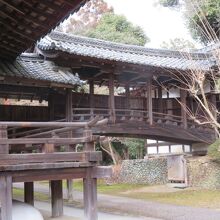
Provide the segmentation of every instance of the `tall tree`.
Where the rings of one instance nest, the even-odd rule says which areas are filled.
[[[123,16],[114,14],[113,8],[108,6],[106,2],[102,0],[91,0],[82,8],[78,12],[73,15],[65,22],[58,29],[59,31],[85,36],[116,42],[137,45],[144,45],[150,40],[145,34],[141,27],[134,25],[130,22]]]
[[[163,41],[161,45],[162,48],[175,50],[184,51],[189,51],[191,49],[195,49],[195,45],[190,41],[182,38],[173,38],[175,39],[171,39],[167,42]]]
[[[211,42],[220,40],[220,0],[184,0],[186,9],[185,16],[187,20],[188,26],[192,35],[193,38],[205,44]],[[160,0],[159,3],[164,6],[167,7],[172,7],[178,5],[180,1],[170,0]]]
[[[96,27],[101,18],[103,14],[111,12],[113,12],[113,8],[108,6],[108,4],[103,0],[90,0],[77,12],[75,13],[66,20],[59,28],[60,31],[68,33],[78,34],[82,34],[89,29]]]
[[[149,39],[145,34],[141,27],[133,25],[132,23],[128,21],[125,17],[121,15],[117,15],[113,13],[108,13],[103,15],[100,21],[96,27],[91,29],[87,32],[86,31],[85,35],[93,38],[97,38],[110,41],[128,44],[139,45],[143,46],[144,45],[149,41]]]

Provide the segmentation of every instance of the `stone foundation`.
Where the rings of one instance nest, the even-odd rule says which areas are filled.
[[[151,185],[158,184],[163,184],[167,183],[167,170],[168,172],[167,165],[167,159],[165,158],[149,158],[151,159],[133,160],[127,160],[123,161],[119,175],[119,181],[124,183],[141,184],[147,184]]]

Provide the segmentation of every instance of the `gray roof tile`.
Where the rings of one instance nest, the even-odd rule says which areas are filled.
[[[48,61],[43,59],[36,54],[32,54],[28,53],[29,54],[23,54],[14,61],[2,60],[0,60],[0,75],[3,76],[9,76],[22,78],[26,78],[36,80],[46,81],[55,83],[59,83],[67,85],[80,85],[84,83],[82,80],[80,80],[78,75],[71,72],[71,70],[67,69],[62,69],[61,71],[61,67],[55,65],[52,61]]]
[[[53,32],[42,39],[37,45],[40,50],[45,51],[52,50],[61,51],[76,55],[84,56],[88,56],[96,58],[108,59],[109,60],[135,64],[139,65],[143,65],[182,70],[187,70],[197,68],[204,71],[208,71],[212,68],[214,64],[212,60],[212,55],[209,53],[204,53],[196,51],[188,53],[171,50],[159,49],[155,49],[143,47],[110,42],[101,40],[67,34],[62,33],[58,32]]]

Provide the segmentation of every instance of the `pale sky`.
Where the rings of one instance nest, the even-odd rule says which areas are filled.
[[[184,23],[184,20],[181,12],[177,10],[173,9],[166,8],[156,4],[157,0],[105,0],[109,5],[113,6],[115,13],[122,14],[126,16],[128,20],[137,25],[141,26],[144,30],[147,36],[150,38],[151,42],[145,46],[150,47],[159,48],[163,41],[169,41],[169,39],[178,38],[182,38],[187,39],[193,42],[193,41]]]

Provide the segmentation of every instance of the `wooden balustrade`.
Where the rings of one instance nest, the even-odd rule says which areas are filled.
[[[86,121],[97,116],[101,116],[105,118],[110,118],[109,109],[97,108],[73,108],[73,121]],[[129,109],[115,109],[116,121],[117,122],[122,122],[126,120],[132,121],[133,120],[145,122],[149,123],[149,116],[148,111],[143,110]],[[169,125],[178,126],[185,128],[185,120],[183,123],[182,117],[176,115],[166,114],[158,112],[154,112],[152,113],[153,119],[153,123],[161,124],[165,124]],[[202,126],[194,122],[193,119],[189,118],[187,120],[187,124],[189,128],[198,129],[202,129]],[[206,129],[210,129],[207,126],[206,127]]]

